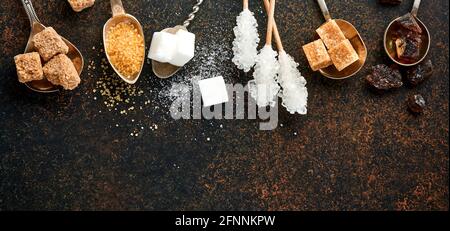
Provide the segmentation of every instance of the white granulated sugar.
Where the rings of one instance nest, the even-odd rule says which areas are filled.
[[[188,85],[180,83],[174,83],[171,88],[169,92],[169,97],[171,97],[173,99],[190,99],[189,92],[191,91],[191,87]]]
[[[227,83],[228,82],[227,78],[233,77],[227,73],[232,73],[234,68],[230,65],[224,65],[224,63],[230,61],[232,54],[230,50],[227,46],[227,43],[222,41],[205,41],[205,44],[199,44],[196,49],[196,54],[192,61],[185,66],[185,70],[180,71],[178,74],[169,80],[164,80],[168,82],[162,89],[159,95],[159,99],[162,103],[164,107],[169,108],[173,101],[177,99],[186,99],[182,97],[191,97],[194,86],[198,90],[198,82],[201,80],[219,76],[223,76]],[[192,105],[195,107],[198,105]]]
[[[244,9],[239,15],[236,20],[237,24],[234,30],[235,39],[233,42],[233,50],[234,56],[232,60],[237,67],[245,72],[248,72],[255,65],[255,61],[257,56],[257,47],[260,40],[257,28],[258,25],[253,13],[247,9]]]
[[[276,58],[277,54],[270,45],[266,45],[260,52],[256,60],[255,70],[253,74],[254,80],[249,81],[249,91],[252,98],[256,100],[257,105],[261,107],[269,106],[274,106],[276,102],[278,93],[280,89],[279,85],[276,81],[280,65],[279,64]]]
[[[282,99],[282,105],[292,114],[298,113],[303,115],[307,113],[307,108],[308,92],[306,86],[306,81],[297,68],[299,66],[292,57],[288,55],[284,50],[279,53],[279,59],[280,67],[279,74],[277,79],[280,84],[282,88],[280,96]]]

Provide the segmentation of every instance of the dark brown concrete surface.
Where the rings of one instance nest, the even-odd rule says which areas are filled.
[[[345,18],[359,29],[368,46],[369,58],[364,68],[356,77],[343,81],[328,80],[310,71],[300,47],[314,38],[314,30],[324,21],[314,0],[278,0],[276,17],[286,51],[294,56],[308,82],[309,96],[309,114],[305,116],[291,115],[280,107],[280,126],[272,131],[258,131],[258,120],[172,120],[160,91],[202,68],[208,71],[207,62],[198,57],[173,79],[160,81],[151,72],[151,66],[146,63],[143,75],[135,88],[144,92],[131,99],[144,108],[123,114],[109,110],[104,104],[104,97],[96,91],[98,78],[102,75],[101,61],[105,56],[99,51],[102,44],[102,26],[110,16],[109,1],[98,0],[94,8],[75,14],[65,1],[33,0],[35,8],[42,22],[53,27],[79,47],[87,62],[82,78],[82,84],[75,91],[44,95],[31,92],[16,80],[13,57],[24,50],[29,31],[29,22],[19,0],[4,0],[0,6],[0,189],[0,210],[282,210],[448,210],[449,162],[449,2],[444,0],[423,0],[419,15],[432,32],[432,43],[429,57],[436,66],[432,79],[417,87],[406,87],[380,95],[369,90],[363,79],[372,65],[388,62],[382,46],[383,32],[390,20],[409,11],[413,0],[406,0],[399,6],[388,7],[379,5],[375,0],[343,0],[327,1],[334,18]],[[246,83],[251,76],[238,71],[229,59],[235,18],[242,8],[239,0],[206,0],[190,30],[197,34],[198,46],[213,50],[219,44],[225,60],[215,65],[215,71],[234,83]],[[182,22],[190,10],[192,1],[170,0],[158,1],[124,0],[127,11],[137,17],[144,24],[147,46],[153,32]],[[407,111],[405,102],[410,95],[421,93],[429,103],[423,115],[415,116]],[[266,33],[261,1],[250,1],[260,25],[260,34]],[[150,104],[143,104],[145,98],[150,100]],[[139,136],[130,136],[136,130]],[[105,74],[112,75],[111,68]]]

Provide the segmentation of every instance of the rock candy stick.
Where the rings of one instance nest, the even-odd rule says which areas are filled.
[[[275,39],[279,52],[279,63],[280,67],[278,76],[277,81],[281,85],[282,89],[280,96],[282,99],[282,105],[292,114],[298,113],[301,114],[307,114],[307,106],[308,92],[306,86],[306,81],[297,68],[299,65],[290,55],[286,53],[283,47],[276,23],[274,20],[273,26],[273,30]],[[264,4],[267,12],[271,11],[270,10],[269,0],[264,0]]]
[[[258,106],[263,107],[270,105],[271,106],[275,105],[280,87],[276,81],[279,69],[279,64],[276,58],[277,54],[272,48],[272,39],[274,19],[275,4],[275,0],[272,0],[270,6],[270,11],[268,19],[267,27],[266,44],[260,51],[256,59],[255,70],[253,74],[254,79],[248,83],[250,95],[255,99]]]
[[[255,65],[255,61],[257,56],[257,47],[260,40],[257,28],[258,26],[257,21],[252,12],[248,8],[248,0],[244,0],[243,6],[244,4],[243,10],[236,19],[237,24],[234,29],[235,39],[233,42],[233,50],[234,56],[232,60],[237,67],[245,72],[248,72]]]

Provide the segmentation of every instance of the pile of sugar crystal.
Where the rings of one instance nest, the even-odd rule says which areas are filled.
[[[254,80],[249,81],[248,85],[250,94],[256,101],[257,105],[261,107],[270,106],[274,106],[276,102],[278,93],[280,89],[279,85],[276,81],[280,65],[276,58],[277,54],[270,45],[266,45],[260,52],[256,59],[255,69],[253,74]]]
[[[295,62],[295,60],[284,51],[279,52],[279,59],[280,67],[278,79],[277,79],[283,89],[280,95],[282,99],[282,105],[292,114],[298,113],[303,115],[307,114],[307,108],[308,92],[306,86],[306,81],[297,68],[299,64]]]
[[[255,60],[257,56],[257,47],[260,40],[257,28],[258,26],[257,22],[252,12],[248,9],[244,9],[236,19],[237,25],[234,29],[235,39],[233,42],[233,48],[234,57],[232,60],[237,67],[247,73],[255,64]]]

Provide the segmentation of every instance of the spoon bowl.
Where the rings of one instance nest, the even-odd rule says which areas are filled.
[[[152,69],[155,75],[159,78],[164,79],[169,78],[177,73],[182,67],[180,67],[173,65],[169,63],[163,63],[153,60],[152,61]],[[166,32],[168,33],[175,34],[180,30],[184,30],[187,31],[186,27],[182,26],[178,26],[171,28],[167,28],[161,31]]]
[[[134,16],[125,13],[121,0],[111,0],[111,6],[113,14],[113,17],[108,20],[105,24],[103,28],[103,37],[104,49],[108,60],[114,70],[120,78],[129,84],[135,84],[139,78],[142,72],[145,60],[145,54],[141,61],[140,71],[131,77],[127,77],[120,73],[120,71],[113,65],[112,65],[110,57],[108,53],[107,44],[107,34],[111,27],[113,27],[120,23],[128,23],[132,24],[136,28],[137,28],[140,35],[144,38],[144,34],[142,26],[138,20]],[[145,48],[145,39],[144,41],[144,50]],[[145,49],[144,52],[145,53]]]
[[[422,41],[422,45],[419,52],[420,53],[419,57],[416,61],[412,62],[407,62],[404,60],[399,59],[397,55],[396,46],[394,42],[394,33],[397,29],[395,23],[402,17],[399,17],[390,22],[385,32],[384,37],[384,45],[385,51],[391,60],[396,63],[402,66],[412,66],[416,65],[421,62],[425,59],[429,51],[431,43],[431,36],[429,31],[425,24],[420,20],[417,16],[418,9],[420,5],[421,0],[415,0],[413,8],[411,14],[415,19],[422,30],[422,34],[421,37]]]
[[[341,19],[335,19],[335,21],[342,31],[347,39],[348,39],[359,56],[359,60],[355,62],[343,70],[339,71],[336,69],[334,65],[318,70],[324,76],[331,79],[340,80],[349,78],[357,74],[362,68],[366,62],[368,53],[367,48],[361,36],[357,30],[352,24],[345,20]],[[327,22],[332,20],[326,4],[324,0],[318,0],[319,5],[325,18]],[[316,34],[316,35],[318,39],[318,35]]]
[[[37,16],[30,0],[22,0],[23,5],[28,16],[30,20],[31,27],[31,31],[24,53],[27,53],[36,51],[33,41],[34,36],[38,33],[42,31],[46,28],[40,21]],[[69,48],[67,55],[73,63],[79,75],[81,75],[84,65],[84,59],[80,51],[68,40],[61,36],[62,39],[66,44]],[[41,93],[50,93],[59,91],[59,87],[54,85],[44,78],[43,80],[32,81],[24,84],[33,91]]]

